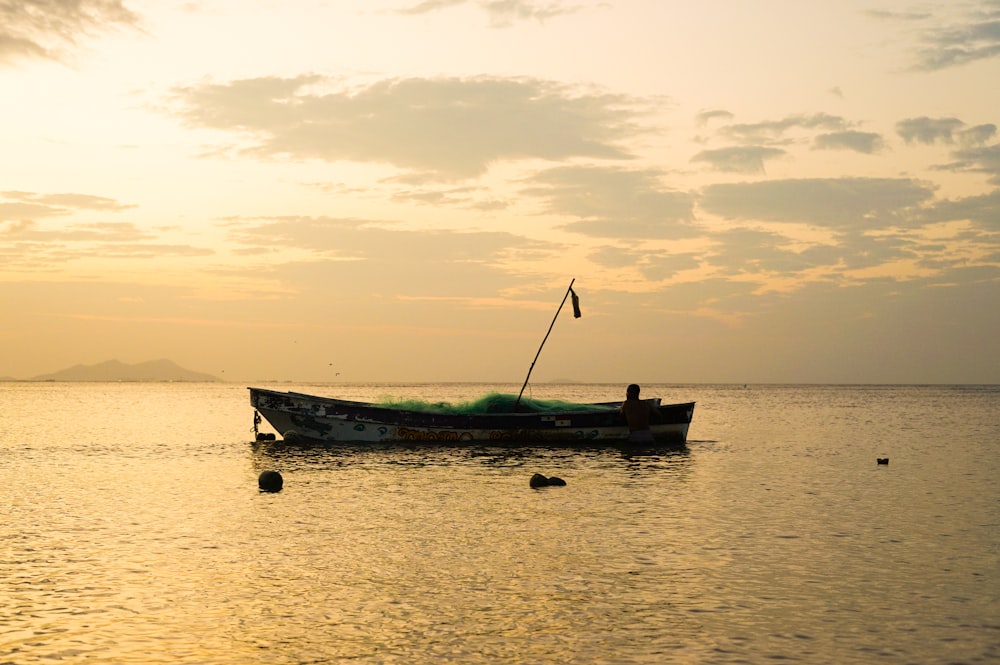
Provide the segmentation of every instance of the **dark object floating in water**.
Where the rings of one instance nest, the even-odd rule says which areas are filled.
[[[566,486],[566,481],[558,477],[547,477],[536,472],[531,478],[529,482],[530,487],[535,488],[550,486]]]
[[[277,436],[273,433],[270,433],[258,432],[256,435],[256,441],[275,441]]]
[[[280,492],[283,486],[283,479],[280,473],[276,471],[272,471],[268,470],[261,473],[258,480],[260,490],[267,492]]]
[[[890,459],[886,458],[877,458],[877,464],[882,465],[888,465]]]

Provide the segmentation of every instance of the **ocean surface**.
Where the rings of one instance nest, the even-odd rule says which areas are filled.
[[[0,383],[0,663],[373,663],[592,664],[615,663],[997,663],[1000,651],[1000,386],[789,386],[643,385],[643,396],[697,403],[686,449],[636,456],[612,448],[582,451],[539,448],[319,448],[255,442],[246,386],[227,384]],[[517,393],[520,385],[260,385],[363,400],[389,396],[464,401],[494,390]],[[620,399],[626,386],[535,384],[527,394],[537,398],[600,401]],[[259,493],[256,479],[263,470],[277,470],[285,477],[281,493]],[[565,478],[566,487],[528,488],[535,472]]]

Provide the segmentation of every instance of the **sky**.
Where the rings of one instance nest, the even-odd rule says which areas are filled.
[[[780,383],[1000,383],[1000,1],[780,0],[0,0],[0,377],[23,378],[112,359],[133,363],[162,358],[231,381],[461,382],[531,382]],[[584,316],[574,320],[568,303],[556,314],[572,280]]]

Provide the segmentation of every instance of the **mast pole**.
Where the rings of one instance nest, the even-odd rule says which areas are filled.
[[[575,282],[575,278],[573,278],[559,306],[553,319],[529,368],[527,375],[520,391],[514,406],[514,411],[516,412],[522,396],[530,378],[531,371],[532,371],[544,345],[550,334],[565,302],[572,292],[572,287]]]

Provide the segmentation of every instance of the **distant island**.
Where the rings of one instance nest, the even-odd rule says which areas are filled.
[[[221,380],[214,376],[185,369],[165,358],[136,364],[126,364],[114,359],[94,365],[78,365],[53,373],[36,376],[27,380],[34,381],[131,382],[160,382],[164,381],[191,382],[216,382]]]

